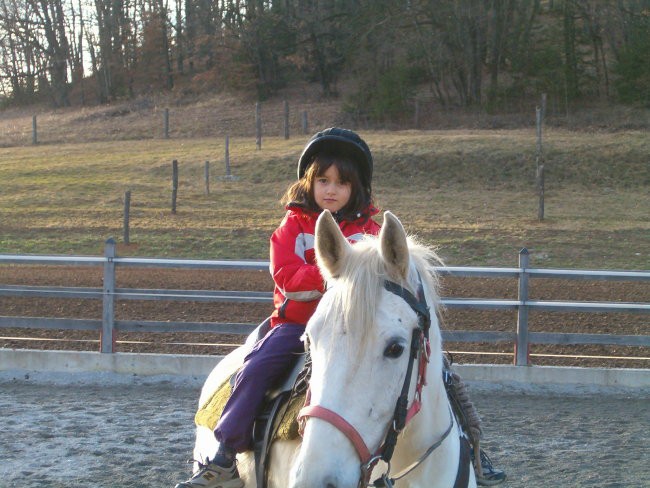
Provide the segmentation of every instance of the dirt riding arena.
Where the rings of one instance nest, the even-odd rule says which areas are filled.
[[[4,420],[0,436],[0,487],[171,487],[188,476],[190,466],[185,463],[190,458],[193,445],[193,417],[200,386],[196,380],[137,384],[133,378],[119,381],[103,378],[87,381],[43,382],[4,374],[0,378],[0,411]],[[497,465],[507,470],[510,479],[504,486],[511,488],[572,487],[610,488],[647,486],[650,479],[650,411],[647,407],[650,392],[607,391],[579,393],[562,390],[526,390],[500,386],[472,385],[473,398],[483,416],[486,448]]]

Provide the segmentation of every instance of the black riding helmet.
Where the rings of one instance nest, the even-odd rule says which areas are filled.
[[[312,162],[315,155],[322,152],[348,157],[353,161],[358,163],[361,182],[364,188],[371,194],[371,187],[373,167],[373,159],[369,147],[361,137],[351,130],[336,127],[332,127],[317,133],[309,140],[300,157],[297,171],[299,180],[304,175],[308,167]]]

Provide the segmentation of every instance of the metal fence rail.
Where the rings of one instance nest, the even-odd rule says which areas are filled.
[[[248,335],[258,324],[237,323],[145,321],[115,320],[115,300],[171,300],[244,303],[272,302],[272,292],[151,289],[120,288],[116,286],[116,267],[151,267],[160,268],[262,270],[268,269],[268,261],[164,259],[117,257],[115,251],[116,245],[113,239],[106,240],[104,256],[91,257],[73,256],[0,255],[0,264],[87,266],[103,266],[103,288],[0,285],[0,296],[94,299],[103,301],[102,319],[80,319],[0,316],[0,327],[81,330],[101,330],[100,351],[106,353],[114,352],[115,332],[210,332]],[[611,271],[540,269],[530,268],[528,251],[524,248],[519,254],[519,268],[463,267],[440,267],[436,270],[443,275],[462,277],[514,278],[518,280],[518,296],[516,300],[494,299],[443,298],[442,303],[448,308],[507,310],[517,310],[516,330],[511,332],[475,331],[443,331],[443,340],[457,342],[513,342],[515,346],[515,365],[529,365],[529,344],[590,344],[650,347],[650,335],[624,335],[528,332],[528,314],[530,310],[573,312],[609,312],[650,313],[650,303],[634,302],[582,302],[529,300],[529,281],[533,278],[545,278],[577,280],[638,281],[650,282],[650,271]]]

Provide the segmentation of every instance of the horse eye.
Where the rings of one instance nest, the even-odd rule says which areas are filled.
[[[404,346],[402,344],[395,342],[393,342],[387,346],[384,352],[384,356],[390,358],[397,358],[401,356],[404,350]]]

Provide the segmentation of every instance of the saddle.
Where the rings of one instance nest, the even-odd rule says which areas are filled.
[[[256,418],[253,431],[253,448],[255,457],[257,488],[266,488],[270,449],[272,442],[276,440],[293,440],[300,437],[297,419],[298,413],[305,403],[305,397],[308,385],[310,372],[310,361],[307,353],[299,355],[294,366],[280,387],[268,392],[262,413]]]
[[[267,486],[267,473],[269,462],[269,454],[271,445],[274,440],[293,440],[299,438],[299,429],[297,419],[298,412],[303,407],[310,374],[310,361],[307,353],[298,355],[294,365],[280,384],[267,392],[262,411],[257,417],[254,424],[252,444],[255,457],[257,486],[263,488]],[[221,416],[226,403],[231,395],[237,370],[219,386],[211,397],[200,407],[195,415],[195,425],[214,430]],[[257,328],[257,340],[263,338],[270,327],[268,319]]]

